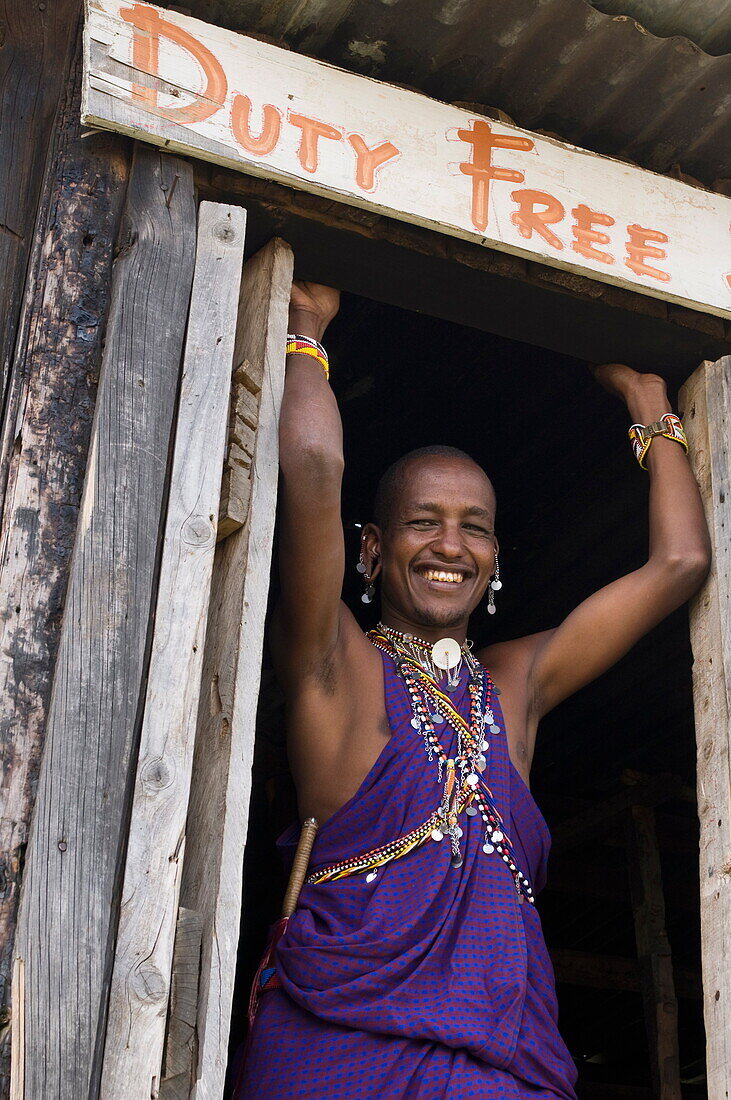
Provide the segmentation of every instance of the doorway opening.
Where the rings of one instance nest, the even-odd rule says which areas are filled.
[[[488,472],[497,490],[502,585],[494,618],[478,609],[470,631],[477,645],[531,633],[558,624],[586,595],[644,562],[647,544],[647,477],[637,466],[627,440],[627,411],[596,385],[585,362],[542,348],[347,294],[327,336],[332,384],[343,416],[346,466],[342,505],[347,541],[344,597],[366,629],[377,620],[377,605],[363,607],[357,572],[359,525],[368,520],[375,485],[384,468],[406,451],[432,442],[466,449]],[[651,1097],[652,1055],[645,1030],[645,1006],[653,996],[647,961],[638,959],[637,924],[644,919],[630,885],[635,806],[649,812],[658,843],[666,928],[672,951],[679,1016],[679,1053],[684,1097],[705,1097],[698,885],[698,830],[695,800],[695,750],[687,615],[683,608],[658,627],[610,672],[556,709],[541,724],[530,784],[554,837],[548,883],[537,904],[557,973],[562,1034],[580,1070],[580,1097]],[[284,886],[274,840],[296,817],[295,795],[287,769],[282,701],[265,653],[260,702],[244,888],[244,912],[232,1031],[232,1050],[241,1042],[250,981],[264,946],[268,926],[277,918]],[[670,381],[672,401],[684,375],[677,369]],[[272,601],[277,589],[275,547]]]

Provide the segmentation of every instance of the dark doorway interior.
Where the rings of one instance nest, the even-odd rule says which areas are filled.
[[[377,616],[359,601],[358,525],[368,519],[373,490],[383,468],[406,450],[429,443],[447,443],[466,449],[487,469],[497,489],[503,587],[494,619],[478,611],[471,632],[477,642],[517,636],[557,624],[585,595],[643,562],[646,546],[647,479],[630,454],[626,410],[597,387],[584,363],[546,350],[348,295],[326,339],[345,428],[346,464],[343,511],[348,537],[346,597],[367,628]],[[681,610],[644,640],[615,669],[552,713],[542,724],[531,785],[555,837],[548,885],[539,902],[547,940],[556,962],[563,1034],[580,1068],[581,1096],[650,1097],[651,1064],[644,1024],[641,969],[638,965],[627,855],[634,803],[651,807],[659,840],[666,915],[679,999],[680,1062],[684,1097],[705,1097],[698,899],[697,823],[694,798],[695,758],[687,617]],[[232,1043],[240,1043],[248,984],[282,894],[273,840],[294,814],[294,800],[286,768],[281,701],[265,658],[245,882],[245,913]]]

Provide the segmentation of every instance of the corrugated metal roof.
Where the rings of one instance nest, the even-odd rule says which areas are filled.
[[[548,131],[585,148],[626,159],[658,172],[670,172],[676,165],[708,186],[731,175],[731,56],[713,57],[685,37],[656,38],[628,15],[606,15],[583,0],[188,0],[189,11],[201,19],[248,33],[259,34],[313,56],[378,79],[406,84],[442,100],[478,103],[504,111],[520,126]],[[649,9],[653,0],[630,0]]]
[[[652,33],[662,37],[681,35],[690,39],[709,53],[718,55],[731,52],[731,0],[591,0],[594,7],[603,12],[615,15],[626,14],[636,19]]]

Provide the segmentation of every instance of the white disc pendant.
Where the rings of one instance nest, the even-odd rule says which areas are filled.
[[[453,638],[443,638],[434,644],[432,651],[432,660],[434,665],[439,668],[446,671],[456,667],[459,663],[462,655],[460,646]]]

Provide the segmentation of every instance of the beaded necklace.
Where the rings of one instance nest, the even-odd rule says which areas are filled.
[[[464,833],[458,821],[464,812],[469,818],[481,815],[484,828],[483,852],[488,856],[495,852],[511,872],[519,900],[534,904],[534,895],[528,879],[518,867],[513,849],[491,791],[482,778],[487,762],[485,754],[490,748],[485,735],[501,733],[492,709],[492,700],[497,690],[482,665],[471,656],[469,643],[462,647],[462,658],[469,671],[470,719],[468,724],[427,670],[422,658],[434,648],[420,638],[404,635],[381,623],[367,635],[373,644],[392,658],[407,687],[413,711],[412,727],[421,731],[428,759],[438,758],[437,781],[444,784],[439,805],[426,821],[415,829],[378,848],[325,867],[307,876],[307,884],[318,884],[365,872],[367,882],[374,881],[380,868],[431,840],[438,842],[449,836],[452,866],[458,868],[464,863],[459,842]],[[458,735],[457,755],[448,759],[433,725],[442,725],[446,721]]]

